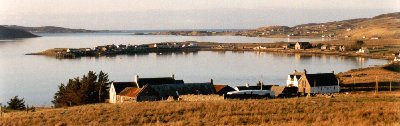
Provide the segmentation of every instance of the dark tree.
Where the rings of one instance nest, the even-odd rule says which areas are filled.
[[[108,97],[107,89],[106,91],[107,85],[108,80],[109,82],[108,75],[108,74],[101,71],[100,72],[98,76],[97,87],[99,88],[98,91],[99,91],[98,94],[98,99],[99,101],[97,102],[103,102],[106,100],[104,99]]]
[[[19,97],[18,99],[18,96],[13,97],[15,98],[11,98],[9,102],[7,102],[8,104],[7,108],[9,109],[18,110],[23,110],[27,107],[25,107],[25,103],[24,98],[20,99]]]
[[[82,75],[84,76],[80,79],[79,77],[72,79],[71,78],[67,84],[68,85],[61,84],[59,87],[59,91],[56,92],[54,97],[53,104],[57,107],[71,106],[78,105],[94,103],[104,102],[108,95],[106,88],[107,88],[109,79],[107,74],[101,71],[98,76],[95,72],[91,71],[88,71],[90,72],[86,75]]]
[[[364,41],[362,40],[357,40],[355,44],[357,49],[359,49],[364,45]]]

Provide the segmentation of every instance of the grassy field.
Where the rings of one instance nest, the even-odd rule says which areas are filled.
[[[258,100],[222,100],[200,101],[174,101],[130,103],[118,104],[97,104],[80,106],[67,108],[47,109],[41,109],[31,113],[21,112],[15,112],[7,113],[0,118],[0,125],[400,125],[400,92],[381,92],[375,95],[371,92],[361,92],[363,93],[337,94],[333,97],[320,96],[308,98],[303,97],[299,98]]]
[[[342,84],[364,83],[375,82],[378,80],[378,82],[386,82],[390,81],[395,82],[400,82],[400,63],[395,63],[397,64],[388,64],[380,66],[366,67],[368,68],[353,69],[346,72],[340,73],[338,75],[339,78],[342,82]]]

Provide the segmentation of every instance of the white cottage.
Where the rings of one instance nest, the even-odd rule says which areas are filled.
[[[304,72],[297,72],[296,69],[293,73],[288,75],[287,82],[287,86],[290,87],[298,87],[298,82],[300,78],[303,73]]]
[[[370,52],[368,48],[364,47],[360,48],[356,53],[369,54]]]
[[[396,54],[398,55],[394,54],[395,58],[394,57],[394,62],[400,62],[400,53]]]
[[[130,87],[137,87],[135,83],[133,82],[112,82],[109,89],[109,103],[122,103],[123,101],[123,100],[120,95],[120,94],[125,88]]]

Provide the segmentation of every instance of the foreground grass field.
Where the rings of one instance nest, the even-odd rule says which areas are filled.
[[[400,125],[400,92],[381,92],[375,96],[372,92],[360,93],[338,94],[331,98],[320,96],[308,98],[273,99],[263,100],[221,100],[199,101],[175,101],[130,103],[118,104],[99,104],[80,106],[67,108],[47,109],[42,109],[32,113],[20,112],[7,113],[0,118],[0,125]]]

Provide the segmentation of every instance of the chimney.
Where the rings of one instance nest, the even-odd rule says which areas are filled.
[[[250,84],[246,83],[246,87],[249,87],[249,85]]]
[[[293,73],[297,73],[297,72],[296,68]]]
[[[213,82],[213,79],[211,79],[210,82],[211,84],[215,84]]]
[[[134,82],[136,82],[137,84],[139,77],[138,75],[137,75],[135,75]]]
[[[171,76],[172,79],[175,79],[175,77],[173,73]]]
[[[304,70],[304,74],[307,74],[307,70],[305,68]]]
[[[332,71],[332,74],[334,74],[334,71]]]

